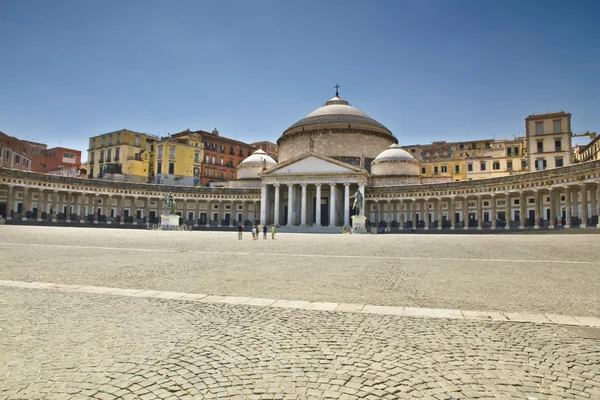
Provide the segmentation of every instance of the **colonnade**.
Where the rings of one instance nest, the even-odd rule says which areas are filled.
[[[260,224],[272,224],[290,226],[306,226],[311,225],[320,226],[324,225],[333,226],[349,226],[352,212],[350,203],[351,191],[358,189],[364,196],[365,184],[358,182],[329,182],[299,183],[292,182],[288,183],[263,183],[261,187],[261,201]]]
[[[162,195],[156,196],[85,192],[74,190],[49,189],[7,185],[5,215],[0,212],[0,216],[9,220],[18,219],[23,221],[54,222],[63,221],[69,223],[89,223],[124,224],[157,223],[162,212],[163,200]],[[188,198],[175,196],[174,200],[178,205],[176,212],[182,217],[182,222],[199,226],[228,226],[232,227],[238,223],[249,224],[257,223],[259,204],[258,199]]]
[[[515,228],[524,229],[529,226],[535,229],[545,228],[552,229],[561,226],[568,229],[575,225],[583,228],[590,226],[599,226],[598,219],[600,207],[600,182],[586,182],[573,185],[559,185],[547,188],[537,188],[490,193],[458,195],[392,198],[383,199],[367,196],[367,211],[366,215],[371,226],[403,229],[407,228],[438,229],[448,228],[452,230],[459,228],[466,229],[472,228],[481,229]]]

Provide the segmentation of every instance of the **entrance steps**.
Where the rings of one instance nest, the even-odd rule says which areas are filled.
[[[277,227],[277,233],[313,233],[317,234],[321,233],[325,234],[340,233],[341,227],[333,226],[335,227],[323,226],[316,226],[283,226]]]

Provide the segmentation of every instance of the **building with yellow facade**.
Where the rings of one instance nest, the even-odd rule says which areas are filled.
[[[526,118],[526,142],[528,150],[527,161],[530,171],[539,171],[569,165],[572,163],[572,143],[571,120],[571,113],[560,112],[541,114],[532,114]]]
[[[154,183],[161,184],[195,186],[200,185],[201,177],[201,168],[204,152],[204,145],[202,134],[193,131],[188,130],[162,138],[156,143],[156,151],[153,169],[155,173],[153,180]]]
[[[124,129],[104,134],[89,138],[88,161],[89,166],[88,173],[89,178],[100,178],[119,181],[140,182],[147,182],[153,174],[153,155],[155,142],[159,140],[157,136]]]

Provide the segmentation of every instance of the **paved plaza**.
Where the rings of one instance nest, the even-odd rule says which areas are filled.
[[[239,242],[235,232],[165,232],[134,230],[0,226],[0,399],[67,398],[129,399],[184,398],[292,399],[297,398],[434,398],[599,399],[600,393],[600,262],[597,253],[599,235],[340,235],[278,234],[275,240],[252,241],[249,233]]]

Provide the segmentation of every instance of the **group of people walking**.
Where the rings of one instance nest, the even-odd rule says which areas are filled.
[[[252,228],[252,236],[253,240],[258,240],[259,238],[260,233],[261,229],[262,228],[255,224]],[[266,240],[269,229],[267,225],[263,225],[262,227],[263,239]],[[240,224],[237,229],[238,231],[238,240],[242,240],[243,236],[243,226]],[[272,225],[270,229],[272,241],[273,240],[275,239],[276,229],[275,225]]]

